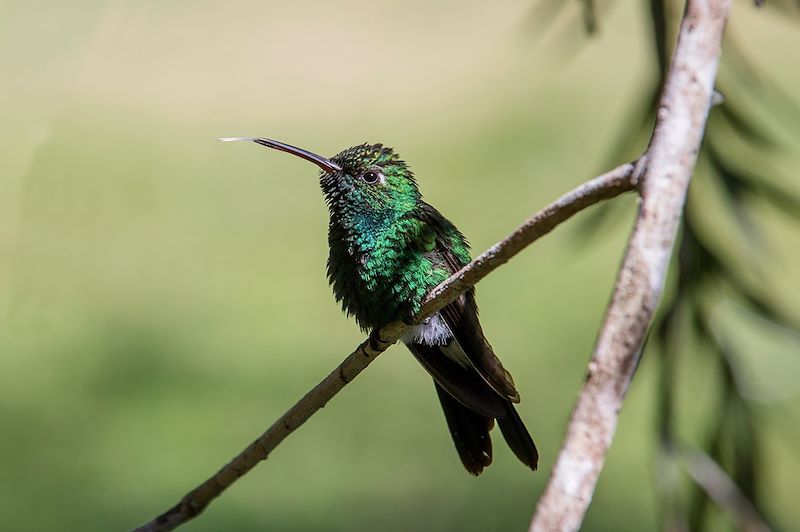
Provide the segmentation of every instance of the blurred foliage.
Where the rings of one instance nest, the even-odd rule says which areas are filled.
[[[727,299],[748,310],[750,320],[761,320],[783,334],[799,333],[798,321],[772,301],[776,293],[763,279],[776,257],[772,247],[776,239],[758,225],[764,209],[780,212],[796,223],[800,220],[800,191],[786,185],[772,161],[799,148],[798,133],[787,143],[780,138],[781,126],[800,132],[800,103],[749,59],[738,41],[743,36],[734,29],[726,33],[716,88],[723,100],[711,110],[694,182],[690,189],[665,297],[653,326],[654,335],[648,339],[648,351],[659,355],[658,431],[660,451],[659,464],[662,528],[669,531],[713,529],[714,520],[709,517],[714,501],[706,486],[687,484],[683,479],[696,477],[691,470],[681,478],[676,466],[693,467],[685,456],[700,448],[723,469],[768,527],[779,529],[770,517],[766,501],[771,496],[767,483],[768,468],[762,443],[764,426],[759,420],[765,414],[745,394],[739,348],[714,321],[714,311]],[[649,15],[657,77],[634,109],[610,157],[613,163],[647,144],[682,13],[683,1],[651,0]],[[679,434],[675,397],[681,393],[679,366],[680,351],[713,358],[717,367],[708,386],[717,392],[702,429],[689,435]],[[800,21],[800,3],[776,0],[765,7]],[[616,209],[612,203],[601,207],[587,220],[585,232],[591,232]],[[585,22],[596,11],[591,0],[583,2],[584,26],[589,35],[596,31],[597,21]],[[720,509],[737,529],[751,527],[730,507]],[[711,219],[705,214],[713,201],[708,195],[716,195],[724,211]],[[546,1],[545,11],[552,16],[567,3]],[[748,51],[757,50],[757,43],[748,38]]]
[[[325,281],[326,213],[312,167],[257,147],[216,144],[217,136],[268,135],[327,154],[366,140],[392,144],[413,167],[425,197],[458,225],[479,253],[544,204],[595,173],[621,128],[642,122],[654,88],[649,25],[642,24],[643,5],[633,0],[568,2],[578,19],[562,17],[555,30],[573,26],[579,39],[557,54],[554,46],[530,46],[523,24],[532,2],[320,2],[89,0],[76,3],[8,0],[0,20],[1,113],[0,217],[0,530],[127,530],[162,511],[242,448],[342,359],[363,336],[342,316]],[[541,472],[532,475],[498,444],[494,464],[478,480],[465,475],[453,449],[428,376],[401,347],[392,349],[186,530],[516,530],[524,528],[557,451],[609,293],[629,228],[608,223],[594,226],[591,245],[579,251],[560,229],[479,284],[483,327],[521,389],[520,411],[543,453]],[[704,307],[733,350],[745,357],[735,369],[755,426],[723,429],[720,454],[731,457],[730,432],[752,430],[761,459],[757,488],[777,524],[798,522],[797,387],[796,343],[770,343],[781,334],[739,306],[716,306],[710,289]],[[657,528],[657,496],[651,462],[659,358],[646,356],[631,391],[584,529],[638,531]],[[756,167],[761,171],[776,165],[775,180],[754,182],[758,192],[743,197],[777,253],[765,266],[781,304],[796,312],[800,240],[761,198],[792,184],[797,159],[778,151]],[[699,447],[716,434],[713,411],[723,394],[716,356],[686,356],[677,365],[676,430]],[[756,55],[785,86],[800,84],[800,74],[787,50],[798,45],[779,18],[764,19],[765,13],[737,10],[731,29],[768,49]],[[694,208],[704,223],[697,237],[716,253],[737,251],[739,224],[721,237],[712,221],[728,212],[721,200]],[[776,136],[773,117],[749,97],[740,114],[749,122],[761,118],[768,139]],[[746,270],[739,252],[727,263],[760,295],[767,278]],[[634,212],[633,197],[615,199],[612,213]],[[593,46],[583,46],[586,20],[594,20]],[[792,116],[785,98],[779,96],[780,118]],[[679,354],[701,352],[689,341]],[[692,314],[680,310],[680,327]],[[766,257],[758,246],[747,253]]]

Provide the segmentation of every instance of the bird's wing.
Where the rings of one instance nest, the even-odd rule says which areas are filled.
[[[511,375],[504,367],[483,334],[478,318],[477,307],[474,297],[474,292],[470,290],[442,310],[441,314],[472,366],[494,391],[512,402],[519,402],[520,398]]]
[[[506,412],[507,399],[496,393],[472,367],[463,366],[446,355],[443,350],[444,346],[431,346],[413,342],[405,344],[415,357],[433,378],[435,382],[445,390],[456,400],[473,411],[483,416],[494,418],[504,416]]]
[[[470,363],[483,380],[498,394],[513,402],[519,402],[519,396],[510,373],[504,368],[501,362],[484,336],[478,317],[478,310],[473,289],[471,289],[440,311],[456,340],[466,355]],[[451,271],[456,272],[468,262],[467,252],[457,256],[455,250],[458,245],[464,250],[468,249],[466,241],[457,229],[433,207],[423,202],[421,209],[421,215],[436,234],[437,245],[436,250],[442,257]]]

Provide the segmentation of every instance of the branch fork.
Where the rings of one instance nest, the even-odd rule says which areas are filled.
[[[647,153],[635,162],[622,165],[581,185],[532,216],[510,234],[430,292],[412,323],[417,323],[447,305],[517,253],[584,208],[637,188],[640,196],[639,211],[608,308],[588,366],[587,377],[574,408],[561,449],[530,526],[530,531],[576,530],[581,526],[613,436],[624,397],[638,362],[643,341],[661,295],[687,191],[707,119],[720,52],[720,45],[730,6],[730,0],[687,0],[678,42],[659,105],[654,131]],[[408,323],[394,322],[372,333],[337,367],[234,459],[187,495],[173,507],[136,531],[164,531],[173,529],[201,513],[209,503],[271,453],[289,435],[299,427],[402,335]]]

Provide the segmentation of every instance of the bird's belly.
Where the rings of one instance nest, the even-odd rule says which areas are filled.
[[[440,346],[442,353],[446,356],[464,367],[470,367],[469,360],[458,342],[456,341],[450,328],[438,312],[437,313],[425,319],[423,323],[409,327],[400,338],[406,344],[420,344],[428,346]]]

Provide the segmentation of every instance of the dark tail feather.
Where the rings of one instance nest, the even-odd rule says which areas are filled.
[[[507,413],[505,417],[498,418],[497,421],[504,438],[511,449],[520,461],[535,471],[538,463],[538,452],[534,442],[523,422],[517,413],[512,403],[507,402]]]
[[[480,474],[486,466],[490,465],[492,461],[492,448],[489,433],[493,425],[493,419],[482,416],[465,407],[436,383],[435,384],[437,393],[446,418],[447,423],[460,458],[467,471],[476,476]]]

